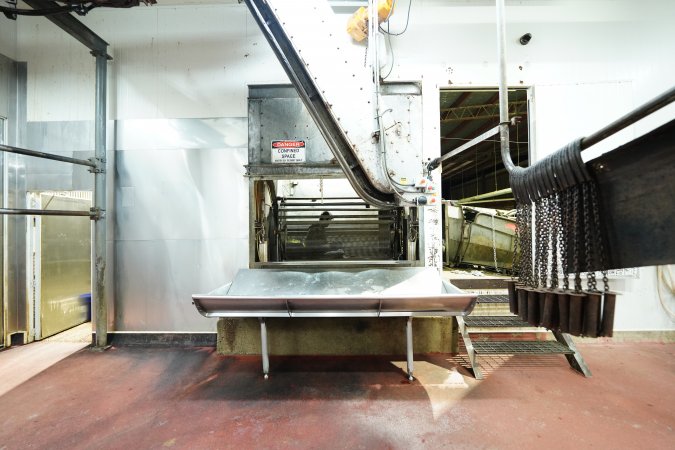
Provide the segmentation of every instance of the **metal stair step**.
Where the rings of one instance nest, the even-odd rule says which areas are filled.
[[[473,341],[473,348],[477,354],[488,355],[504,355],[527,354],[573,354],[574,352],[564,344],[556,341]]]
[[[521,320],[519,316],[475,316],[469,315],[464,318],[464,321],[467,327],[494,327],[523,328],[525,327],[532,328],[530,324]]]
[[[482,303],[509,303],[509,300],[508,295],[479,295],[477,299],[477,303],[481,304]]]

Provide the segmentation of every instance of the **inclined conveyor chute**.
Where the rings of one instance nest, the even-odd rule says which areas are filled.
[[[474,307],[477,295],[465,293],[440,278],[437,269],[418,267],[402,267],[382,269],[329,269],[323,270],[241,269],[232,282],[205,295],[193,295],[194,304],[202,315],[209,317],[393,317],[426,316],[464,316],[469,314]]]

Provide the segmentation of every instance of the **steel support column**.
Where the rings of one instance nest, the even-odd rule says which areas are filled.
[[[94,209],[97,215],[94,225],[94,271],[93,298],[95,309],[95,319],[96,347],[103,348],[107,346],[108,317],[108,305],[105,297],[106,241],[106,145],[107,93],[107,56],[105,51],[92,52],[96,59],[96,90],[95,123],[95,159],[97,166],[94,170],[95,183],[94,190]]]

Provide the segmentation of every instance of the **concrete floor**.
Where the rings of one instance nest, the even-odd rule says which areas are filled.
[[[82,349],[0,396],[0,449],[47,448],[51,449],[222,448],[470,448],[628,448],[663,449],[675,447],[675,344],[580,344],[581,350],[595,375],[587,380],[571,370],[562,356],[491,359],[485,381],[473,381],[459,359],[443,355],[417,356],[415,382],[409,384],[403,376],[404,359],[353,357],[271,357],[271,378],[265,382],[260,374],[260,358],[221,356],[209,348],[177,349],[113,348],[103,353]]]
[[[49,338],[24,346],[15,346],[0,352],[0,396],[65,358],[91,344],[92,326],[90,322],[86,322]]]

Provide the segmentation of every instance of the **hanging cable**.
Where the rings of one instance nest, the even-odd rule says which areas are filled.
[[[399,32],[391,32],[390,27],[389,21],[389,17],[396,6],[397,1],[395,0],[392,6],[392,8],[387,19],[387,30],[384,30],[381,25],[379,27],[382,32],[388,35],[393,36],[401,36],[407,31],[409,23],[410,15],[411,10],[412,0],[409,0],[409,2],[406,17],[406,22],[403,30]]]
[[[387,34],[386,37],[387,37],[387,41],[389,45],[389,50],[391,54],[391,61],[389,70],[386,75],[382,78],[382,80],[386,80],[391,74],[393,71],[394,66],[395,62],[395,59],[393,47],[391,43],[391,36]]]
[[[388,168],[386,146],[385,131],[381,118],[387,111],[380,113],[380,105],[379,100],[380,92],[379,88],[380,82],[380,70],[378,54],[378,31],[380,27],[377,21],[377,13],[374,0],[370,0],[369,5],[369,45],[373,46],[371,54],[371,61],[373,73],[373,80],[375,84],[374,104],[376,127],[379,137],[378,141],[381,149],[382,162],[385,173],[385,177],[393,193],[405,204],[413,205],[415,203],[405,198],[403,194],[413,194],[417,192],[399,188],[394,184]]]
[[[412,0],[409,0],[405,27],[401,32],[397,33],[392,33],[390,30],[390,22],[389,20],[396,6],[396,0],[393,1],[392,7],[385,21],[387,23],[387,27],[386,31],[380,24],[378,29],[386,35],[389,46],[389,50],[391,54],[391,60],[390,67],[386,75],[381,80],[385,80],[392,74],[395,63],[395,57],[392,43],[391,42],[391,36],[400,36],[406,32],[409,24],[410,15]]]

